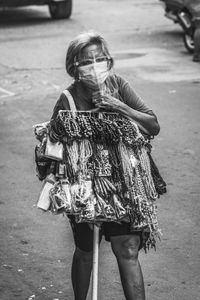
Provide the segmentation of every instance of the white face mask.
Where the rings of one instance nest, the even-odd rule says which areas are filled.
[[[107,61],[103,61],[101,62],[95,62],[91,64],[83,66],[79,66],[78,68],[79,74],[79,79],[81,80],[90,86],[93,87],[101,86],[105,81],[107,78],[109,74],[108,68]]]

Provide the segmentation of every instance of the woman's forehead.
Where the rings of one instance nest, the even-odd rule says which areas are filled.
[[[86,46],[83,50],[80,56],[86,58],[93,58],[95,57],[103,54],[102,50],[100,46],[95,44],[91,44],[93,45]]]

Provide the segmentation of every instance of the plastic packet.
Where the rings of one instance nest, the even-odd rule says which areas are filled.
[[[45,211],[47,211],[50,207],[51,203],[50,196],[50,192],[53,187],[54,187],[55,181],[55,176],[53,174],[49,174],[45,180],[40,193],[38,202],[37,203],[37,208],[39,208]]]

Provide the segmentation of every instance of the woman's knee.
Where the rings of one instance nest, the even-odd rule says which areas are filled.
[[[74,257],[79,260],[80,260],[85,263],[91,263],[92,261],[93,253],[92,251],[88,252],[90,251],[84,251],[77,247],[76,248],[74,253]]]
[[[128,236],[120,236],[112,237],[111,240],[112,249],[117,259],[138,260],[138,254],[140,242],[140,236],[136,235],[130,235]]]

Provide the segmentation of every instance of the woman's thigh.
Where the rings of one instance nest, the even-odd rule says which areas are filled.
[[[74,218],[73,216],[69,218],[73,234],[75,245],[77,248],[85,252],[89,252],[93,251],[93,231],[88,224],[89,223],[76,223]],[[102,236],[102,234],[100,230],[99,242],[101,242]]]

